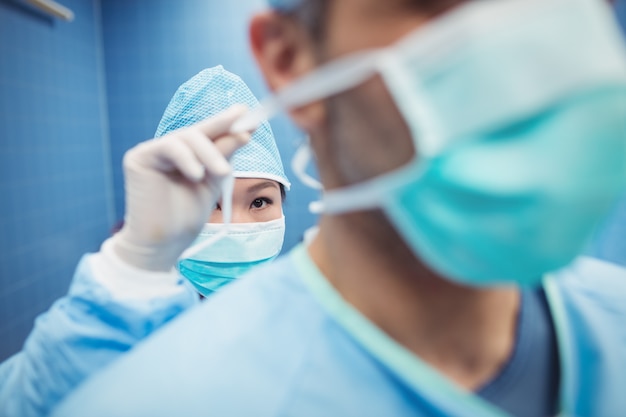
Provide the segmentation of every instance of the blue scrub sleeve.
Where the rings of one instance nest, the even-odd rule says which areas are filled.
[[[36,319],[34,328],[24,344],[23,350],[0,364],[0,417],[15,417],[46,416],[68,394],[89,376],[108,365],[125,352],[183,311],[197,302],[197,296],[192,290],[185,288],[160,297],[147,297],[143,299],[120,299],[94,278],[94,262],[90,262],[96,255],[86,255],[79,264],[68,294],[53,304],[51,308]]]

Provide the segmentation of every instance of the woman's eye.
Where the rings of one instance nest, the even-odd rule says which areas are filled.
[[[251,204],[251,208],[258,209],[265,208],[267,205],[272,203],[272,201],[266,198],[258,198],[253,200]]]
[[[219,202],[215,203],[214,211],[215,210],[220,210],[221,212],[221,206]]]

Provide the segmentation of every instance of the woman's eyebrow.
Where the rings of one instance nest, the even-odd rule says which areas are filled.
[[[272,181],[268,180],[248,187],[246,192],[249,193],[257,192],[263,189],[272,187],[277,189],[279,188],[274,181]]]

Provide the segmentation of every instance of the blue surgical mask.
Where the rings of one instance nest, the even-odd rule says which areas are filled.
[[[332,62],[293,84],[235,126],[236,132],[285,108],[294,108],[350,89],[377,74],[381,76],[411,132],[416,154],[413,161],[397,170],[355,185],[326,192],[315,210],[329,214],[381,208],[414,253],[439,274],[461,283],[479,286],[501,284],[536,285],[545,273],[566,265],[582,250],[589,236],[626,186],[626,61],[621,36],[608,7],[598,0],[496,0],[468,2],[413,33],[396,44],[381,50],[367,51]]]
[[[200,245],[206,241],[216,241],[186,258],[179,261],[178,268],[180,272],[202,295],[207,296],[246,273],[253,268],[271,261],[277,257],[282,248],[285,230],[285,224],[284,217],[273,221],[253,223],[232,223],[228,225],[217,223],[206,223],[193,246]],[[220,236],[219,240],[215,240],[215,236]]]

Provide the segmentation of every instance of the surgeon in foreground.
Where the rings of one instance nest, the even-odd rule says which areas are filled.
[[[316,209],[323,213],[315,240],[231,286],[164,327],[79,388],[56,411],[55,416],[484,416],[621,416],[626,408],[626,271],[614,265],[576,256],[626,185],[626,60],[623,46],[607,5],[597,0],[503,0],[457,1],[389,0],[273,0],[274,10],[255,17],[251,23],[251,46],[270,86],[281,93],[268,109],[288,108],[293,119],[308,132],[325,192]],[[253,124],[254,117],[239,119],[232,114],[203,124],[202,133],[214,139],[206,149],[184,147],[169,150],[149,142],[130,152],[131,159],[160,163],[126,164],[128,222],[113,248],[118,260],[143,275],[142,286],[166,289],[169,283],[146,271],[168,271],[199,229],[217,193],[210,183],[229,169],[218,153],[237,143],[228,133]],[[161,216],[151,215],[157,203],[169,208]]]

